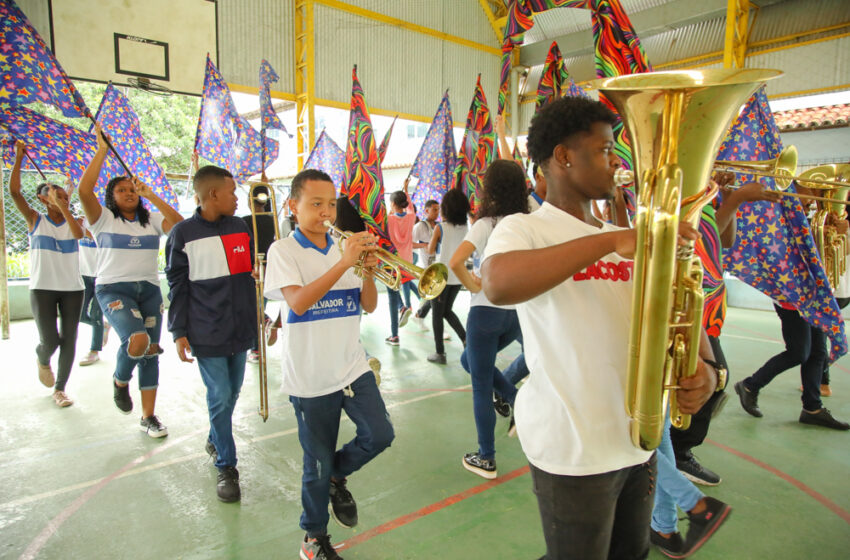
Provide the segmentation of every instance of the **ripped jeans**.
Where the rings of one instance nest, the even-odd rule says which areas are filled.
[[[158,385],[159,368],[158,363],[158,354],[146,355],[147,346],[159,343],[162,323],[163,303],[160,287],[150,282],[120,282],[109,284],[97,284],[95,290],[96,295],[104,314],[121,339],[121,345],[118,351],[114,378],[121,383],[129,383],[134,369],[138,364],[139,370],[139,390],[155,389]],[[135,356],[129,355],[128,348],[131,337],[144,334],[148,343],[144,351]]]

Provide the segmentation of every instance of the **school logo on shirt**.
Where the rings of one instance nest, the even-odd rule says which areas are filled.
[[[632,277],[634,261],[605,262],[601,260],[587,267],[584,271],[577,273],[573,277],[573,281],[599,280],[620,281],[629,281]]]
[[[359,315],[360,309],[359,301],[360,295],[360,288],[354,288],[343,290],[331,290],[302,315],[297,315],[291,309],[287,318],[287,323],[298,323],[340,318]]]
[[[140,248],[142,244],[141,245],[141,241],[137,236],[136,238],[135,236],[130,238],[128,246],[131,248]]]

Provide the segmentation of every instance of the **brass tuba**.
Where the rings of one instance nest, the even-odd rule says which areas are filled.
[[[678,226],[681,219],[697,227],[702,209],[716,194],[716,187],[706,188],[718,149],[740,107],[764,81],[782,75],[778,70],[734,69],[730,70],[680,71],[637,74],[596,80],[594,85],[617,109],[631,138],[636,174],[640,178],[635,228],[637,233],[626,402],[626,409],[631,418],[630,432],[633,444],[649,451],[660,444],[668,403],[673,424],[680,427],[688,427],[691,418],[679,412],[676,403],[677,380],[694,374],[697,362],[703,310],[702,265],[694,253],[694,242],[678,247]]]
[[[846,206],[850,192],[850,184],[846,183],[850,176],[850,164],[831,164],[816,167],[803,172],[797,182],[800,186],[810,190],[825,191],[831,201],[818,200],[816,213],[811,221],[813,237],[819,252],[831,286],[834,291],[846,269],[846,256],[848,245],[847,236],[838,232],[833,221],[847,219]],[[821,181],[827,181],[834,184],[826,187]]]

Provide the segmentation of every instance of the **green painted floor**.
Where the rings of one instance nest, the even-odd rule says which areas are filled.
[[[60,411],[37,380],[33,348],[37,337],[33,322],[13,322],[11,340],[0,342],[0,358],[4,391],[0,394],[0,558],[137,558],[144,559],[269,558],[296,559],[302,532],[298,527],[301,454],[291,408],[282,393],[272,389],[272,415],[265,425],[255,413],[258,398],[255,368],[251,365],[236,413],[235,428],[243,495],[241,504],[222,504],[215,499],[215,470],[203,450],[208,427],[203,387],[196,366],[179,363],[170,344],[162,360],[158,413],[171,434],[162,441],[152,440],[139,431],[137,415],[121,416],[112,404],[110,376],[118,339],[111,339],[100,363],[73,371],[68,391],[77,404]],[[451,366],[434,366],[423,358],[434,349],[431,337],[411,323],[401,331],[402,345],[396,349],[383,344],[389,328],[384,297],[377,314],[363,318],[362,330],[365,347],[384,363],[382,391],[390,409],[397,436],[393,446],[351,479],[348,485],[359,503],[360,525],[353,531],[330,524],[334,542],[351,541],[341,555],[350,559],[534,559],[545,552],[535,502],[519,442],[506,436],[507,419],[497,425],[499,479],[491,484],[461,468],[461,455],[476,448],[468,378],[459,365],[460,346],[456,339],[447,344]],[[697,454],[702,462],[723,476],[723,484],[707,491],[735,508],[728,522],[694,557],[702,559],[850,559],[850,434],[799,425],[799,375],[789,371],[762,392],[760,403],[766,417],[757,420],[745,414],[733,397]],[[773,313],[730,308],[723,342],[734,380],[739,380],[781,349],[779,323]],[[833,368],[833,397],[824,401],[838,418],[850,419],[850,356]],[[89,327],[81,326],[78,357],[88,348]],[[519,351],[515,344],[499,358],[504,367]],[[270,366],[273,388],[279,375],[277,359]],[[352,426],[346,420],[340,438],[352,437]],[[463,293],[455,308],[465,309],[468,301]],[[663,558],[654,550],[649,558]]]

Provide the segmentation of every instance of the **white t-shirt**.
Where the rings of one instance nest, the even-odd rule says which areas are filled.
[[[421,220],[415,224],[412,234],[414,243],[425,243],[426,247],[416,249],[419,259],[417,266],[424,268],[435,262],[436,255],[429,255],[427,245],[430,241],[433,234],[434,229],[427,220]]]
[[[293,234],[272,244],[269,251],[264,290],[267,298],[281,302],[283,391],[292,396],[307,398],[329,394],[348,386],[369,369],[364,349],[360,343],[360,301],[362,282],[350,268],[320,300],[302,315],[296,315],[285,302],[281,289],[290,286],[304,286],[318,279],[341,259],[338,247],[329,234],[326,249],[319,249],[297,229]]]
[[[545,200],[535,192],[531,191],[528,196],[529,212],[533,212],[539,209]]]
[[[629,420],[625,405],[633,262],[612,253],[551,290],[516,306],[523,335],[525,356],[530,372],[529,378],[519,391],[516,401],[515,419],[522,448],[531,463],[547,472],[559,475],[582,476],[613,471],[645,462],[652,454],[633,446],[629,432]],[[545,201],[540,209],[530,214],[516,214],[504,218],[489,237],[484,259],[499,253],[548,247],[586,236],[621,229],[607,223],[599,228],[586,224]]]
[[[109,284],[121,282],[133,282],[146,281],[159,285],[158,262],[157,262],[160,238],[164,233],[162,226],[164,218],[160,212],[151,212],[149,222],[145,227],[141,226],[138,220],[128,221],[114,215],[109,209],[103,208],[99,219],[88,227],[96,239],[98,249],[97,256],[97,284]]]
[[[481,278],[480,266],[483,261],[481,256],[484,255],[488,240],[500,218],[483,218],[476,221],[469,230],[464,240],[472,244],[475,248],[478,257],[474,259],[474,273]],[[490,302],[487,298],[483,290],[471,295],[470,307],[479,306],[483,306],[494,307],[504,309],[516,309],[515,305],[498,306]]]
[[[85,235],[79,241],[79,260],[80,272],[82,276],[91,277],[96,277],[97,273],[97,248],[95,240]],[[84,219],[82,227],[84,231],[90,231],[88,221]]]
[[[837,286],[834,287],[834,296],[838,298],[845,298],[850,297],[850,255],[844,257],[846,265],[845,272],[840,278]]]
[[[450,259],[464,239],[469,229],[466,224],[461,226],[450,224],[446,222],[437,223],[437,227],[441,228],[442,232],[439,247],[439,251],[436,261],[444,264],[448,270],[448,278],[447,285],[460,285],[461,283],[449,266]]]
[[[84,289],[79,267],[78,242],[72,235],[69,224],[65,220],[60,224],[53,222],[48,215],[39,213],[35,226],[29,234],[30,254],[30,277],[29,288],[33,290],[76,291]]]

